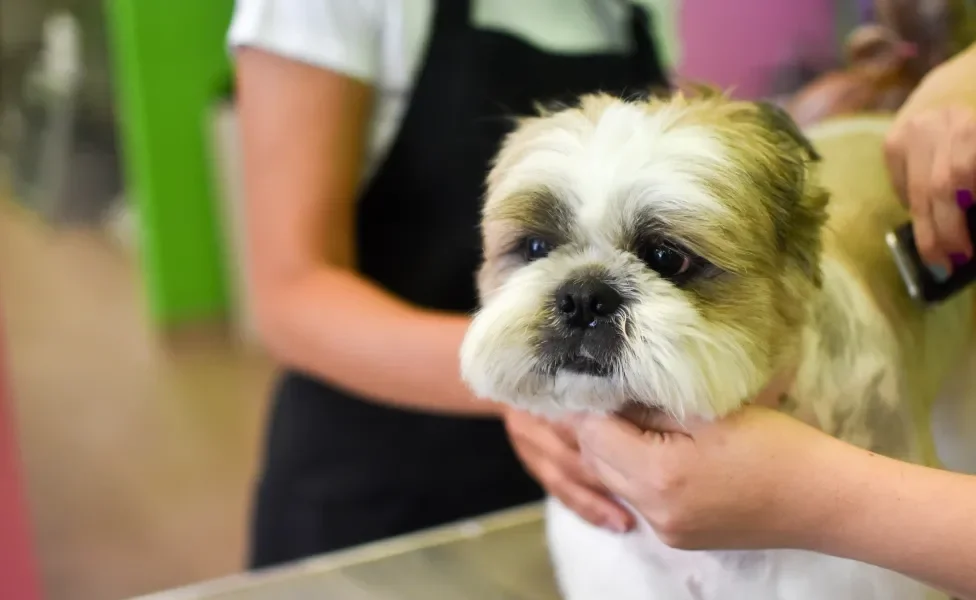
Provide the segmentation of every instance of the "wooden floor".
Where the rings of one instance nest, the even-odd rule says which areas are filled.
[[[0,196],[0,302],[10,365],[16,418],[26,472],[29,503],[46,596],[54,600],[112,600],[206,579],[240,570],[243,559],[248,505],[271,370],[266,360],[236,349],[219,335],[209,334],[163,343],[153,337],[144,318],[140,282],[126,253],[106,236],[93,231],[56,231]]]

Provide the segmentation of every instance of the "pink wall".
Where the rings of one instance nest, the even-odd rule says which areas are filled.
[[[772,69],[789,61],[790,57],[802,47],[833,49],[835,42],[834,0],[680,0],[682,60],[679,70],[680,76],[724,87],[735,86],[736,95],[745,98],[754,98],[767,93]]]

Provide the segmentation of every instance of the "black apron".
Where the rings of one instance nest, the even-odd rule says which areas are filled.
[[[667,85],[649,34],[649,15],[634,5],[630,26],[631,48],[624,54],[560,55],[544,52],[511,35],[471,27],[469,0],[439,0],[425,61],[396,140],[359,201],[357,240],[360,273],[414,304],[448,311],[469,312],[476,308],[475,274],[481,258],[479,215],[486,169],[514,115],[530,114],[536,101],[571,101],[580,94],[597,91],[633,96]],[[414,531],[539,499],[543,493],[520,465],[500,421],[427,415],[405,411],[356,398],[324,382],[296,372],[285,372],[277,387],[256,504],[251,563],[256,568]]]

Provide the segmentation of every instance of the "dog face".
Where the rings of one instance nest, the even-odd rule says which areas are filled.
[[[817,154],[785,113],[768,105],[732,101],[717,93],[635,102],[599,95],[583,97],[579,105],[523,120],[503,144],[489,175],[482,227],[485,259],[478,276],[482,304],[461,347],[462,376],[478,396],[549,414],[567,411],[615,411],[630,401],[653,404],[678,415],[717,416],[729,412],[758,391],[778,367],[778,356],[796,339],[805,315],[804,298],[819,285],[820,230],[825,218],[826,195],[810,177]]]

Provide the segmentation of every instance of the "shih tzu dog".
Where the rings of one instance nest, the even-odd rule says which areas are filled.
[[[462,374],[476,395],[549,415],[580,411],[613,412],[633,403],[652,405],[677,416],[720,417],[740,407],[776,376],[789,371],[796,376],[780,408],[858,446],[905,460],[938,465],[928,415],[946,380],[970,373],[962,365],[971,349],[972,291],[925,312],[908,298],[884,244],[884,233],[908,219],[885,175],[882,147],[885,119],[864,118],[824,124],[804,134],[784,112],[768,104],[734,101],[720,93],[707,91],[664,99],[626,100],[599,94],[522,121],[505,140],[488,178],[483,217],[484,263],[477,277],[482,301],[461,349]],[[622,536],[591,526],[552,498],[547,505],[548,542],[560,586],[567,600],[916,600],[945,597],[918,582],[863,563],[801,551],[686,552],[667,547],[648,526]]]

